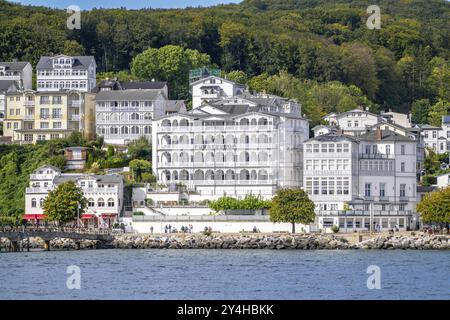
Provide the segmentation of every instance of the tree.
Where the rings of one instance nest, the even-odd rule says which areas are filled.
[[[150,80],[155,79],[163,81],[168,81],[170,84],[171,96],[176,99],[187,99],[189,95],[188,86],[189,88],[189,70],[204,66],[208,66],[211,64],[209,55],[190,49],[185,49],[180,46],[172,45],[168,45],[158,49],[154,48],[150,48],[139,54],[132,60],[131,67],[132,74],[139,79],[146,80]]]
[[[70,222],[76,219],[78,213],[81,215],[86,207],[87,201],[84,197],[81,189],[72,181],[66,181],[61,184],[54,190],[50,191],[44,202],[43,206],[44,212],[49,220],[65,223]]]
[[[244,71],[239,70],[235,70],[225,74],[225,77],[229,80],[230,80],[239,84],[246,84],[248,80],[247,76]]]
[[[137,182],[142,182],[142,174],[151,170],[151,163],[148,161],[139,159],[135,159],[135,160],[130,161],[129,166],[132,171],[133,176],[133,180]]]
[[[85,48],[79,43],[75,40],[66,40],[64,43],[64,47],[63,52],[65,55],[74,56],[81,56],[85,54]]]
[[[150,143],[146,137],[140,137],[140,138],[133,141],[129,143],[127,148],[129,157],[132,159],[151,159],[152,153],[152,147]]]
[[[446,225],[448,230],[448,225],[450,222],[450,185],[445,188],[436,190],[430,193],[426,194],[419,204],[417,206],[417,210],[421,216],[424,222],[431,223],[437,223]]]
[[[270,220],[274,222],[287,222],[292,224],[292,233],[295,233],[295,223],[309,224],[315,221],[315,213],[314,211],[315,205],[313,201],[309,199],[307,193],[303,190],[299,188],[285,188],[277,191],[276,195],[273,197],[270,209]]]
[[[428,123],[433,126],[440,127],[442,123],[442,116],[448,115],[450,111],[450,102],[439,98],[438,102],[431,106],[428,113]]]
[[[411,109],[412,119],[411,119],[414,124],[425,124],[427,123],[428,113],[431,106],[429,99],[419,99],[421,100],[416,100],[412,105]]]

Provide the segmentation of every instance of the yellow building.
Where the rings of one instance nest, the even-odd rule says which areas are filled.
[[[38,141],[50,140],[67,137],[71,132],[81,132],[85,138],[92,138],[92,129],[95,124],[95,120],[85,114],[93,114],[93,103],[85,103],[85,99],[91,100],[90,94],[83,93],[76,91],[48,92],[28,90],[24,91],[12,93],[6,95],[6,117],[4,123],[4,136],[8,136],[12,138],[12,142],[21,144],[34,143]]]

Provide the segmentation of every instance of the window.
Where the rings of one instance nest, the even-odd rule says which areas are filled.
[[[400,184],[400,197],[406,197],[406,184]]]
[[[401,162],[401,172],[405,172],[405,162]]]
[[[342,144],[336,144],[336,151],[337,153],[341,153],[342,151]]]
[[[401,155],[405,155],[405,145],[401,145]]]
[[[321,193],[322,195],[326,195],[327,193],[327,182],[326,178],[322,178],[321,185]]]
[[[49,127],[49,123],[47,122],[41,122],[40,124],[40,128],[43,129],[48,129]]]
[[[385,197],[385,185],[387,184],[383,183],[380,183],[379,187],[380,191],[380,197]]]
[[[89,198],[88,201],[88,207],[92,208],[93,207],[95,206],[95,202],[93,198]]]
[[[314,195],[318,195],[319,193],[319,178],[314,178],[313,183],[313,193]]]
[[[61,129],[62,125],[61,126],[61,122],[54,122],[53,125],[53,129]]]
[[[32,208],[36,208],[37,203],[35,198],[32,198],[31,202],[31,206]]]
[[[334,153],[335,147],[335,145],[333,144],[329,144],[329,151],[330,153]]]
[[[104,207],[105,205],[104,199],[103,198],[99,198],[98,201],[98,207]]]
[[[371,183],[366,183],[365,186],[365,197],[371,197]]]
[[[109,198],[108,201],[108,207],[114,207],[115,206],[115,202],[113,198]]]
[[[386,154],[389,155],[390,153],[390,145],[386,145]]]

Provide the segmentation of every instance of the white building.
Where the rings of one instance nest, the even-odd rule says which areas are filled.
[[[91,224],[97,221],[98,225],[110,225],[111,221],[115,221],[122,212],[123,204],[123,177],[117,174],[105,175],[79,174],[68,174],[63,173],[57,168],[49,165],[45,165],[37,169],[30,176],[30,183],[25,192],[25,214],[24,219],[37,221],[44,218],[43,203],[49,192],[65,181],[74,181],[82,190],[88,202],[88,206],[83,215],[79,214],[82,220],[90,220]]]
[[[437,176],[437,187],[441,188],[445,188],[449,186],[450,186],[450,173],[447,173]]]
[[[388,122],[379,115],[374,114],[370,112],[359,109],[355,109],[335,115],[330,114],[325,117],[330,121],[330,124],[334,124],[342,130],[344,134],[352,135],[356,136],[365,132],[367,128],[375,125],[381,122]]]
[[[166,109],[167,99],[162,90],[157,90],[149,89],[147,90],[137,89],[123,90],[101,91],[96,94],[95,102],[96,118],[96,131],[98,136],[103,136],[107,144],[124,145],[143,136],[150,138],[152,131],[152,119],[161,117],[165,115]]]
[[[243,94],[246,88],[242,85],[236,83],[232,81],[215,76],[209,76],[190,83],[192,95],[192,106],[194,109],[199,107],[206,102],[220,99],[234,97]]]
[[[390,110],[387,112],[382,112],[381,115],[384,118],[390,123],[396,124],[405,128],[410,128],[412,127],[411,120],[411,114],[406,114],[395,112],[394,112]]]
[[[12,62],[0,62],[0,81],[6,80],[11,81],[9,80],[15,81],[19,89],[24,90],[32,90],[32,78],[33,68],[29,62],[22,62],[14,61]]]
[[[450,152],[450,116],[442,116],[442,120],[441,127],[432,126],[427,124],[423,125],[417,125],[422,131],[424,138],[425,147],[432,150],[438,154],[442,154]]]
[[[90,92],[96,85],[96,69],[97,65],[93,56],[74,56],[58,55],[56,56],[42,56],[39,61],[36,68],[37,72],[37,91],[44,91],[76,90],[83,92]]]
[[[321,135],[304,142],[304,188],[316,205],[319,229],[325,229],[337,225],[343,230],[354,230],[369,229],[372,220],[373,231],[378,226],[382,229],[393,228],[397,225],[400,229],[415,228],[418,222],[415,210],[417,198],[416,192],[417,166],[417,143],[414,137],[401,135],[390,130],[383,130],[379,127],[356,137],[335,133]]]
[[[155,120],[153,128],[153,157],[152,168],[160,184],[183,183],[193,192],[205,199],[219,198],[225,195],[241,198],[248,194],[259,195],[264,198],[271,198],[279,187],[302,186],[302,143],[309,137],[309,122],[299,115],[300,107],[291,101],[279,98],[279,103],[274,103],[274,98],[246,97],[259,102],[244,102],[240,100],[234,103],[225,99],[223,105],[219,103],[198,107],[185,114],[174,114]]]

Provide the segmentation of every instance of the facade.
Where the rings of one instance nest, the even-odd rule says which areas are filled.
[[[417,170],[417,142],[411,137],[404,136],[389,130],[384,130],[377,128],[355,137],[337,133],[325,134],[306,141],[304,145],[304,188],[316,205],[319,229],[329,228],[336,224],[342,230],[354,230],[369,229],[372,223],[372,231],[377,228],[386,229],[397,226],[401,229],[416,228],[418,222],[415,210],[417,198],[416,192]]]
[[[87,159],[88,149],[84,147],[67,147],[69,148],[64,148],[64,155],[66,162],[66,169],[71,170],[83,170]]]
[[[329,120],[341,129],[344,134],[352,135],[357,136],[365,132],[367,128],[375,125],[381,122],[386,122],[385,119],[378,115],[359,109],[355,109],[350,111],[349,111],[338,114],[334,116],[331,114],[326,116]]]
[[[192,107],[197,108],[201,106],[205,103],[211,101],[238,96],[244,93],[246,89],[245,86],[236,83],[226,79],[221,78],[217,76],[209,76],[190,83],[192,95]]]
[[[382,112],[381,115],[384,118],[390,123],[396,124],[405,128],[410,128],[412,127],[411,120],[411,115],[409,114],[404,114],[396,112],[390,110],[387,112]]]
[[[109,226],[112,220],[117,219],[122,212],[123,204],[123,180],[121,176],[116,174],[106,175],[78,174],[69,174],[63,173],[56,167],[46,165],[37,169],[34,173],[30,175],[30,183],[25,192],[25,214],[24,218],[30,220],[40,220],[44,218],[43,203],[49,192],[65,181],[74,181],[82,190],[86,199],[88,200],[88,206],[83,215],[80,214],[80,218],[84,220],[98,220],[98,225]]]
[[[6,116],[6,94],[13,92],[17,92],[19,89],[18,85],[17,85],[16,81],[12,80],[0,80],[0,122],[4,120]]]
[[[167,100],[163,90],[145,89],[129,89],[125,90],[99,91],[96,95],[95,99],[96,121],[96,129],[97,135],[104,137],[105,143],[117,145],[124,145],[143,136],[150,138],[152,131],[152,127],[153,119],[165,116]]]
[[[97,66],[93,56],[77,56],[57,55],[55,56],[42,56],[39,61],[36,68],[37,74],[37,90],[40,91],[55,92],[65,90],[74,90],[84,92],[90,92],[96,85],[96,70]]]
[[[184,114],[173,114],[154,121],[153,148],[153,157],[152,168],[160,183],[169,185],[183,183],[191,194],[198,195],[197,199],[212,199],[221,197],[226,195],[241,198],[249,194],[259,195],[263,198],[271,198],[279,187],[300,187],[302,182],[302,142],[309,137],[309,123],[297,113],[287,113],[279,105],[265,105],[274,101],[270,98],[251,104],[244,104],[240,101],[233,105],[229,101],[223,105],[204,105]],[[300,110],[299,105],[291,110]]]
[[[88,122],[93,120],[84,115],[89,112],[88,107],[85,103],[86,94],[74,91],[48,92],[25,90],[6,94],[6,118],[4,121],[4,136],[10,136],[13,143],[34,143],[41,140],[50,140],[67,137],[71,132],[85,132],[85,128],[93,125]]]
[[[11,62],[0,62],[0,81],[14,81],[17,85],[19,89],[30,90],[32,89],[32,78],[33,68],[29,62],[22,62],[15,61]]]

